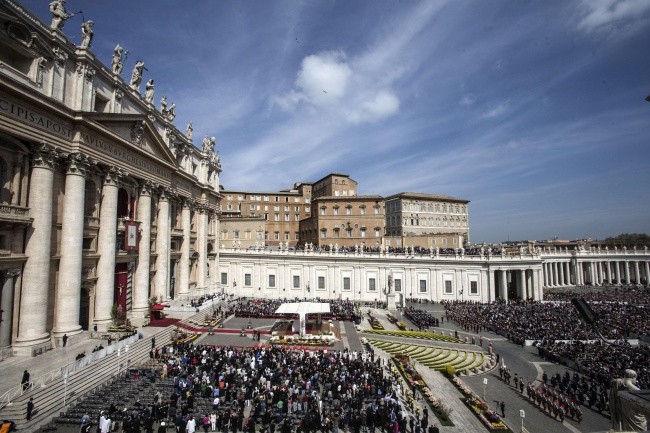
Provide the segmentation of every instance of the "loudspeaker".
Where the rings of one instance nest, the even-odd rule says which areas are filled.
[[[592,324],[598,321],[599,319],[598,315],[594,312],[586,301],[581,297],[574,297],[571,301],[574,306],[578,312],[581,318],[588,324]]]

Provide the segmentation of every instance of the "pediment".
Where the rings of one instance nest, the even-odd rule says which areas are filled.
[[[145,153],[161,162],[169,164],[174,166],[178,166],[176,155],[168,146],[164,139],[150,121],[147,116],[123,114],[91,114],[88,118],[93,120],[97,125],[101,127],[108,136],[112,136],[113,139],[118,138],[121,144]]]

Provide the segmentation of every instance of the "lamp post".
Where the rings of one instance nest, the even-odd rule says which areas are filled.
[[[483,379],[483,397],[484,403],[486,400],[486,390],[488,382],[488,378],[487,377]]]
[[[521,432],[524,432],[524,423],[525,413],[524,409],[520,409],[519,414],[520,414],[521,422]]]

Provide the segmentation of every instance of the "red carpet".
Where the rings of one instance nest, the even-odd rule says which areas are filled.
[[[180,320],[181,319],[169,318],[165,318],[161,319],[149,321],[151,322],[146,326],[157,327],[165,327],[173,325],[176,325]]]

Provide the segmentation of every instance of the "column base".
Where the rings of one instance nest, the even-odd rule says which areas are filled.
[[[52,335],[55,339],[59,339],[63,337],[63,335],[67,335],[69,337],[79,334],[83,332],[83,330],[80,325],[76,325],[68,328],[53,329],[52,331]]]
[[[18,337],[13,345],[13,353],[17,356],[35,356],[43,353],[52,348],[52,343],[48,332],[37,336],[29,337]]]
[[[113,323],[112,319],[98,319],[93,322],[93,326],[92,328],[94,332],[95,330],[95,326],[97,327],[96,331],[99,332],[104,332],[108,331],[109,327],[113,325]]]

